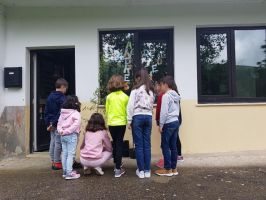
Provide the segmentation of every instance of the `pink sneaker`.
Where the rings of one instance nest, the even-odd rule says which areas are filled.
[[[76,171],[72,171],[70,174],[66,175],[65,179],[68,180],[76,179],[80,178],[80,173],[79,175]]]
[[[164,159],[160,159],[156,164],[157,167],[163,169],[164,167]]]

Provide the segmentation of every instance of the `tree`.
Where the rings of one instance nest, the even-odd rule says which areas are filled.
[[[228,83],[228,73],[227,60],[217,60],[221,56],[221,52],[226,48],[227,43],[227,39],[226,34],[220,33],[215,34],[204,33],[200,35],[200,57],[201,75],[202,81],[201,86],[203,95],[216,95],[227,94],[229,90]]]

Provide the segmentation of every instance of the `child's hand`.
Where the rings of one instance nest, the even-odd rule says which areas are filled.
[[[50,125],[47,127],[47,131],[50,132],[52,131],[52,125]]]
[[[163,130],[162,126],[161,128],[160,126],[159,131],[162,135]]]
[[[131,128],[131,124],[128,124],[127,126],[130,131]]]

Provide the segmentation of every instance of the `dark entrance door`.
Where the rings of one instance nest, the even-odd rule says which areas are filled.
[[[69,87],[68,94],[75,94],[75,49],[72,48],[68,49],[63,49],[41,50],[35,50],[31,51],[31,95],[32,99],[31,114],[31,120],[32,124],[31,128],[32,138],[31,136],[32,151],[44,151],[49,149],[50,135],[46,130],[46,126],[44,120],[44,112],[47,98],[51,91],[55,90],[55,81],[59,78],[65,78],[69,83]]]

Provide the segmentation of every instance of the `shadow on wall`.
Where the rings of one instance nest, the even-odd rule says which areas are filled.
[[[7,157],[25,155],[25,119],[24,121],[25,114],[25,110],[23,106],[19,107],[15,106],[16,107],[5,107],[0,119],[0,160]]]

